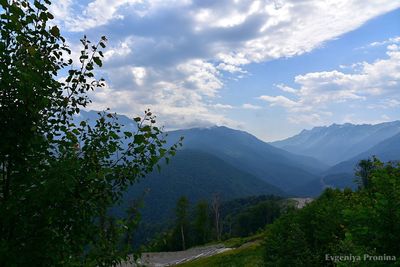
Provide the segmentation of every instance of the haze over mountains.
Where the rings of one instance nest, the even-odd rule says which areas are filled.
[[[336,187],[340,188],[349,187],[355,188],[355,167],[360,160],[376,156],[383,161],[395,161],[400,159],[400,121],[394,121],[373,125],[366,124],[360,125],[356,125],[348,123],[342,125],[334,124],[330,126],[316,127],[310,130],[304,130],[299,134],[284,140],[271,143],[276,146],[287,150],[294,153],[301,153],[307,155],[316,155],[315,157],[333,166],[323,172],[320,178],[288,192],[305,196],[316,196],[326,187]]]
[[[182,196],[186,196],[192,204],[200,200],[210,200],[214,194],[218,194],[225,201],[248,196],[273,194],[283,196],[317,196],[327,187],[355,187],[354,178],[354,169],[359,160],[368,158],[375,155],[383,161],[400,160],[400,122],[396,121],[374,125],[357,125],[349,124],[325,126],[303,131],[299,134],[282,141],[267,143],[246,132],[223,127],[195,128],[168,132],[167,139],[169,146],[184,136],[183,145],[168,165],[162,162],[160,172],[154,171],[141,181],[131,186],[125,195],[122,205],[113,209],[113,214],[120,215],[131,204],[143,196],[144,204],[141,213],[143,223],[138,235],[138,239],[147,237],[163,228],[174,213],[177,199]],[[136,131],[135,123],[126,116],[118,116],[120,123],[124,124],[123,130]],[[75,121],[88,120],[92,124],[97,116],[96,112],[87,112],[83,111]]]
[[[334,165],[340,162],[354,157],[361,153],[370,149],[384,140],[391,137],[400,132],[400,121],[394,121],[392,122],[382,123],[374,125],[364,124],[360,125],[356,125],[348,123],[340,125],[334,124],[330,126],[316,127],[310,130],[304,130],[300,133],[287,139],[270,143],[277,147],[293,153],[310,156],[314,157],[330,165]]]
[[[300,133],[287,139],[270,143],[263,142],[247,132],[221,127],[197,128],[168,132],[167,140],[169,144],[176,142],[180,137],[184,136],[182,151],[178,151],[170,166],[164,166],[162,173],[154,173],[149,176],[152,181],[148,184],[150,192],[159,186],[165,188],[164,182],[171,182],[171,194],[182,195],[183,193],[195,195],[199,192],[206,192],[208,187],[212,190],[216,188],[225,188],[229,195],[237,195],[232,191],[252,193],[256,193],[255,188],[262,188],[263,193],[302,195],[317,195],[327,186],[353,186],[354,168],[359,160],[368,158],[374,155],[385,161],[400,159],[400,121],[394,121],[374,125],[334,124],[330,126],[316,127],[310,130],[304,130]],[[135,130],[135,123],[125,116],[120,115],[118,120],[125,125],[124,130]],[[94,111],[87,112],[83,111],[77,120],[88,120],[92,122],[97,115]],[[193,184],[194,178],[203,181],[196,187],[191,187],[193,192],[189,192],[180,186],[184,184]],[[230,180],[235,186],[235,190],[228,186],[217,186],[217,182],[227,185]],[[210,163],[219,161],[218,168]],[[203,197],[209,197],[209,192]],[[174,190],[172,185],[177,185]]]
[[[158,226],[161,229],[168,219],[173,216],[177,199],[184,195],[193,203],[202,200],[209,200],[215,194],[219,194],[224,201],[247,196],[271,194],[285,196],[317,196],[327,187],[355,187],[354,178],[354,169],[358,161],[375,155],[383,161],[400,160],[400,121],[395,121],[373,125],[357,125],[349,124],[325,126],[303,131],[299,134],[282,141],[267,143],[246,132],[223,127],[195,128],[168,132],[167,141],[171,145],[184,136],[183,146],[171,160],[169,165],[161,163],[161,172],[155,171],[139,182],[130,187],[121,206],[112,211],[118,215],[146,192],[142,212],[143,223],[152,226],[139,232],[143,236],[147,236],[143,231],[155,232]],[[124,124],[123,130],[136,131],[135,123],[127,117],[118,115],[120,123]],[[82,111],[79,117],[75,118],[76,122],[84,119],[93,124],[98,113]]]
[[[143,209],[142,216],[153,224],[158,222],[167,220],[173,214],[177,200],[182,196],[186,196],[192,204],[202,200],[210,200],[214,195],[218,194],[224,201],[244,197],[260,195],[286,195],[283,191],[263,181],[251,174],[243,171],[210,154],[190,149],[186,149],[179,152],[168,165],[163,163],[161,168],[161,172],[155,171],[129,189],[125,197],[125,205],[133,202],[146,191],[144,198],[145,209]]]
[[[248,133],[236,130],[221,126],[223,127],[197,128],[170,132],[168,136],[169,140],[177,140],[180,136],[184,136],[183,149],[189,149],[202,151],[213,155],[243,171],[247,172],[268,183],[278,187],[285,191],[290,190],[308,181],[315,179],[328,166],[317,160],[311,157],[296,155],[281,149],[275,147],[260,140]]]

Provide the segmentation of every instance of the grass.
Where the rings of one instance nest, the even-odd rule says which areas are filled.
[[[233,248],[237,248],[246,243],[256,241],[263,240],[265,237],[265,232],[263,232],[258,234],[246,237],[241,237],[233,238],[226,240],[222,242],[225,246],[226,247]]]
[[[209,257],[196,260],[185,263],[177,266],[184,267],[212,267],[216,266],[221,267],[252,267],[263,266],[263,258],[264,250],[261,244],[260,235],[250,237],[246,238],[236,238],[225,241],[224,243],[227,247],[228,244],[235,245],[242,244],[247,242],[251,242],[240,247],[226,252]]]

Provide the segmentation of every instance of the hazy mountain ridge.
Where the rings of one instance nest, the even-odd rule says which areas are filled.
[[[90,126],[94,126],[96,122],[96,121],[99,117],[98,113],[102,113],[98,111],[89,110],[91,111],[80,110],[79,116],[75,116],[73,119],[74,123],[78,126],[81,121],[86,121]],[[137,129],[136,123],[131,119],[124,115],[118,114],[117,113],[116,119],[117,117],[117,122],[122,125],[121,131],[136,131]],[[111,120],[111,119],[107,117],[104,118],[109,121]]]
[[[363,152],[348,160],[339,163],[326,170],[323,174],[323,179],[317,179],[307,184],[296,189],[296,192],[300,192],[303,195],[317,195],[327,186],[341,188],[349,187],[354,188],[356,187],[355,178],[356,180],[355,171],[356,167],[359,161],[363,159],[367,159],[375,156],[380,160],[386,162],[400,160],[400,133],[399,133],[377,144],[371,148]]]
[[[152,237],[155,233],[163,230],[172,223],[171,219],[174,218],[175,209],[177,201],[181,196],[186,196],[192,205],[201,200],[205,200],[210,201],[215,193],[224,201],[245,197],[261,195],[278,195],[282,196],[286,195],[283,191],[274,186],[267,183],[248,173],[244,172],[214,156],[200,151],[186,149],[178,151],[176,155],[168,165],[164,163],[161,164],[161,173],[155,170],[145,178],[131,186],[125,194],[121,205],[113,208],[112,213],[117,216],[123,216],[129,205],[139,201],[143,197],[143,206],[140,210],[142,220],[139,230],[136,234],[136,242],[142,243],[147,237]]]
[[[270,143],[275,146],[286,150],[290,152],[314,157],[328,164],[334,165],[342,161],[347,160],[371,148],[384,140],[393,136],[400,132],[400,121],[393,121],[372,125],[368,124],[356,125],[348,123],[340,125],[338,124],[333,124],[329,126],[316,127],[310,130],[304,130],[300,133],[287,139]]]
[[[243,171],[250,173],[263,180],[284,190],[288,190],[298,186],[303,183],[314,179],[318,177],[319,173],[326,169],[326,165],[311,157],[296,155],[270,145],[245,132],[231,129],[226,127],[212,127],[208,128],[196,128],[185,130],[174,131],[169,133],[170,140],[177,140],[180,136],[184,136],[183,145],[184,149],[194,149],[203,151],[214,155]]]
[[[183,135],[184,139],[182,149],[186,149],[197,150],[213,156],[238,169],[285,191],[292,189],[306,182],[316,179],[322,171],[326,170],[328,166],[308,156],[296,155],[270,145],[258,139],[254,136],[246,132],[223,127],[214,126],[206,128],[196,128],[167,132],[167,146],[176,143]],[[77,123],[82,120],[88,120],[89,124],[93,124],[98,115],[96,111],[83,112],[73,120]],[[122,131],[130,130],[135,131],[137,126],[133,121],[127,117],[122,115],[118,115],[118,122],[124,125]]]
[[[310,130],[304,130],[299,134],[285,140],[274,142],[270,144],[262,141],[247,132],[232,129],[222,126],[216,126],[205,128],[196,128],[167,132],[167,139],[169,146],[184,136],[182,151],[178,151],[178,155],[192,155],[186,159],[187,164],[196,159],[195,154],[201,154],[202,162],[220,161],[222,167],[212,175],[223,177],[223,168],[235,168],[239,175],[246,176],[249,181],[240,184],[241,190],[246,191],[248,186],[256,180],[261,181],[271,189],[261,193],[274,193],[281,194],[285,192],[295,195],[318,195],[324,187],[329,186],[343,187],[348,186],[354,187],[354,169],[358,161],[375,155],[382,160],[386,161],[400,159],[400,121],[396,121],[372,125],[355,125],[347,123],[342,125],[334,124],[330,126],[316,127]],[[136,131],[135,123],[126,116],[118,115],[119,122],[125,125],[122,129]],[[171,174],[171,168],[176,168],[175,176],[185,180],[184,175],[179,173],[181,166],[185,160],[178,156],[179,164],[163,167]],[[208,178],[203,183],[211,188],[219,181],[215,179],[206,172],[198,172],[207,177],[198,177],[199,180]],[[82,112],[76,120],[86,120],[93,121],[97,116],[97,112]],[[331,167],[316,159],[321,154],[330,160],[338,161],[339,156],[343,159]],[[301,151],[310,154],[313,150],[316,154],[314,158],[306,155],[300,155]],[[296,151],[290,152],[275,146],[291,147]],[[161,187],[163,181],[155,177],[151,183],[159,182]],[[176,188],[178,194],[186,192],[183,188]],[[183,174],[191,175],[191,170],[185,169]],[[180,183],[179,179],[169,179],[174,183]],[[150,177],[164,174],[150,174]],[[136,184],[132,187],[142,188]],[[153,184],[154,189],[158,186]],[[171,160],[172,164],[175,158]]]
[[[244,172],[214,156],[200,151],[192,150],[180,150],[169,164],[161,164],[161,172],[154,171],[144,179],[130,187],[125,197],[126,201],[130,202],[139,196],[145,191],[149,192],[144,196],[145,208],[142,215],[151,220],[165,219],[173,212],[177,201],[180,196],[187,196],[192,203],[203,199],[210,199],[214,194],[218,194],[225,200],[248,196],[265,194],[284,195],[285,193],[279,189],[267,183],[248,173]]]
[[[328,169],[324,174],[327,175],[343,172],[349,172],[351,173],[354,169],[356,165],[360,160],[369,158],[372,156],[377,156],[381,160],[386,162],[389,161],[395,161],[400,159],[400,134],[398,134],[385,140],[381,142],[369,149],[348,160],[342,162]]]

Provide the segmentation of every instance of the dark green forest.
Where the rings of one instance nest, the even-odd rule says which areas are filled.
[[[400,215],[400,167],[398,163],[389,163],[385,164],[376,159],[360,161],[357,173],[359,188],[355,191],[350,190],[326,189],[320,197],[302,209],[293,211],[281,217],[266,229],[265,250],[265,266],[398,266],[400,254],[400,227],[399,223]],[[334,256],[350,256],[352,254],[355,258],[341,260]]]
[[[241,245],[250,241],[249,246],[241,247],[235,250],[208,258],[195,260],[181,265],[190,267],[207,266],[331,266],[399,266],[400,251],[399,246],[400,228],[398,223],[400,214],[400,167],[398,163],[383,163],[375,158],[360,161],[355,174],[357,178],[358,189],[354,190],[349,188],[344,190],[328,188],[316,199],[301,209],[296,209],[289,205],[280,212],[280,217],[258,229],[258,235],[251,236],[244,240],[230,239],[224,243],[237,243]],[[244,213],[251,213],[254,217],[257,213],[255,208],[260,205],[256,205],[245,209]]]
[[[293,204],[279,197],[263,195],[237,199],[229,201],[222,202],[220,196],[214,195],[209,201],[204,200],[194,203],[190,203],[184,195],[177,201],[174,221],[168,229],[157,234],[143,249],[145,251],[178,251],[183,249],[182,230],[182,226],[184,231],[185,248],[202,245],[212,242],[217,242],[234,238],[241,238],[263,232],[266,225],[271,223],[283,213],[293,208]]]

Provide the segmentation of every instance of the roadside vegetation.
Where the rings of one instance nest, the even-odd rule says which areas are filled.
[[[176,209],[175,222],[168,228],[155,236],[142,250],[147,252],[174,251],[183,250],[195,246],[213,243],[226,243],[226,247],[236,247],[246,242],[250,242],[253,235],[258,234],[262,235],[266,225],[271,223],[282,214],[293,208],[294,203],[278,197],[272,196],[262,196],[243,198],[225,202],[221,202],[220,197],[216,194],[210,202],[205,201],[201,201],[192,206],[185,197],[181,197],[177,203]]]
[[[358,189],[354,191],[350,190],[326,189],[321,196],[301,209],[292,209],[270,224],[258,235],[247,238],[232,238],[223,243],[228,247],[232,247],[236,249],[206,258],[197,260],[180,265],[181,266],[302,266],[306,267],[315,266],[400,266],[400,249],[398,245],[400,241],[400,227],[398,223],[400,219],[400,163],[383,163],[376,158],[360,161],[356,172],[358,179]]]
[[[213,256],[208,258],[203,258],[182,264],[177,266],[188,267],[213,266],[240,267],[244,267],[263,266],[264,261],[263,256],[264,250],[260,240],[245,246],[219,254]]]
[[[384,163],[375,158],[367,160],[363,160],[359,163],[356,173],[358,177],[358,190],[354,191],[350,190],[327,189],[319,198],[300,210],[296,210],[281,217],[267,228],[265,243],[265,266],[333,266],[337,264],[341,266],[398,266],[400,258],[400,227],[399,223],[400,219],[400,163]],[[343,260],[339,262],[336,256],[351,255],[358,257],[355,262]]]

